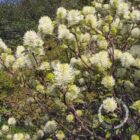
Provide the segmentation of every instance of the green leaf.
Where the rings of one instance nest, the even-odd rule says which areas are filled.
[[[108,131],[105,136],[106,139],[109,139],[111,137],[111,133]]]

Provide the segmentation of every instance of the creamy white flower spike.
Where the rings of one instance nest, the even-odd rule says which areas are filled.
[[[16,57],[19,57],[24,55],[24,53],[23,53],[25,50],[24,46],[18,46],[16,50]]]
[[[134,64],[135,60],[131,54],[127,52],[126,52],[124,53],[123,53],[121,58],[120,59],[122,66],[127,67],[129,67]]]
[[[118,29],[119,27],[119,30],[122,26],[122,22],[121,24],[120,18],[116,18],[112,23],[112,25],[111,23],[112,27],[114,27]]]
[[[88,33],[84,33],[86,34],[81,34],[80,36],[80,40],[82,43],[87,42],[89,42],[91,38],[90,34]]]
[[[54,70],[55,80],[58,85],[65,85],[72,82],[73,81],[75,76],[74,69],[68,64],[63,64],[57,63],[55,67],[54,66]]]
[[[25,140],[24,134],[22,133],[16,133],[15,135],[14,133],[13,140]]]
[[[122,0],[110,0],[110,4],[113,6],[117,7],[124,1]]]
[[[38,130],[37,135],[40,139],[41,138],[44,136],[44,131],[42,130]]]
[[[12,55],[7,55],[4,63],[6,67],[10,67],[14,62],[15,61],[15,57]]]
[[[9,130],[9,126],[7,125],[3,125],[1,129],[3,133],[7,133]]]
[[[35,31],[27,31],[24,36],[23,39],[23,44],[26,46],[33,47],[33,48],[42,46],[43,44],[43,42],[41,38],[39,37]]]
[[[136,38],[140,38],[140,28],[136,27],[138,28],[134,28],[131,32],[132,37]]]
[[[66,97],[67,99],[72,101],[73,100],[77,98],[80,92],[80,89],[75,85],[69,85],[68,88],[68,92],[66,93]]]
[[[57,9],[57,18],[62,19],[66,18],[67,14],[67,10],[63,7],[61,7]]]
[[[25,134],[25,136],[24,134],[25,140],[31,140],[31,136],[29,134]]]
[[[101,84],[105,86],[104,87],[108,88],[109,89],[113,87],[114,87],[115,83],[115,78],[114,80],[113,76],[106,76],[102,79]]]
[[[130,49],[129,53],[130,52],[134,57],[136,57],[140,58],[140,52],[139,54],[140,50],[140,45],[133,45]]]
[[[134,66],[137,66],[135,67],[140,68],[140,59],[138,57],[135,61]]]
[[[114,97],[110,98],[109,97],[103,101],[103,107],[105,110],[105,111],[109,113],[110,112],[114,112],[117,108],[117,103],[115,99],[113,98]]]
[[[44,129],[45,132],[47,133],[54,132],[56,130],[57,126],[57,125],[56,121],[52,120],[53,121],[48,121],[45,126]]]
[[[5,50],[3,51],[7,50],[8,47],[7,46],[0,37],[0,49]]]
[[[45,34],[52,34],[54,29],[54,27],[51,19],[49,18],[51,17],[45,16],[44,16],[40,18],[38,28],[39,31]]]
[[[140,10],[133,10],[131,14],[130,15],[131,19],[135,22],[139,20],[140,20]]]
[[[83,20],[83,16],[80,11],[76,10],[70,10],[68,13],[67,18],[69,26],[71,26],[77,24],[82,20]]]
[[[6,138],[8,139],[6,140],[12,140],[12,136],[13,138],[12,134],[7,134]]]
[[[32,66],[32,65],[31,61],[27,55],[23,56],[21,56],[16,59],[12,67],[13,67],[14,71],[15,70],[19,68],[25,68],[26,67],[31,68]]]
[[[14,126],[16,123],[16,119],[14,117],[10,117],[8,120],[8,124]]]
[[[108,43],[105,39],[101,40],[98,40],[97,43],[98,47],[99,45],[99,48],[103,49],[107,49]]]
[[[71,41],[73,41],[75,38],[73,34],[72,33],[71,34],[69,30],[65,25],[61,24],[60,26],[59,24],[58,31],[58,38],[61,39],[67,39]]]
[[[116,49],[114,49],[114,59],[120,59],[122,55],[122,52],[120,50]]]
[[[94,7],[88,6],[84,6],[86,7],[83,7],[82,13],[85,15],[94,14],[95,12],[95,11]]]
[[[41,70],[50,70],[50,64],[47,62],[42,62],[39,68]]]
[[[129,12],[130,14],[129,7],[128,3],[123,2],[118,5],[117,14],[119,15],[123,15],[124,18],[128,18]]]
[[[86,24],[92,27],[93,28],[95,28],[96,27],[98,22],[97,23],[97,19],[96,16],[95,16],[91,14],[90,14],[86,16],[85,20]]]
[[[91,65],[92,64],[96,66],[101,70],[105,70],[111,67],[111,65],[112,65],[107,52],[106,51],[102,51],[98,53],[97,53],[90,58]]]

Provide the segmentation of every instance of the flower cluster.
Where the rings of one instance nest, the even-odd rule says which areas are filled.
[[[6,45],[0,37],[0,49],[5,51],[6,49],[7,51],[7,46]]]
[[[103,103],[103,108],[108,112],[114,112],[116,109],[117,108],[117,104],[115,100],[113,99],[115,98],[108,98],[104,100]]]
[[[112,88],[115,84],[115,81],[113,77],[111,76],[105,76],[102,80],[101,84],[105,86],[104,87],[108,88]]]
[[[76,10],[70,10],[68,13],[67,18],[69,26],[71,26],[77,24],[82,20],[83,20],[83,16],[80,11]]]
[[[63,64],[57,63],[55,67],[54,66],[54,71],[55,79],[56,83],[60,85],[63,85],[73,82],[75,76],[74,71],[74,70],[71,66],[67,64]]]
[[[27,31],[24,36],[24,43],[22,43],[26,46],[32,47],[35,48],[33,47],[38,47],[43,45],[43,41],[41,39],[37,34],[35,31]]]
[[[18,133],[14,133],[14,135],[11,131],[11,128],[14,127],[15,127],[16,123],[16,119],[14,117],[10,117],[8,120],[8,125],[6,124],[2,125],[0,132],[0,139],[2,139],[6,138],[6,140],[31,140],[31,136],[27,133],[20,133],[20,132]]]
[[[101,52],[97,53],[90,58],[91,63],[96,66],[101,70],[104,70],[105,68],[105,70],[111,67],[111,62],[109,58],[108,53],[105,51],[99,51]]]
[[[38,30],[44,34],[52,34],[54,29],[54,28],[53,24],[50,18],[46,16],[42,17],[41,18],[39,21]]]

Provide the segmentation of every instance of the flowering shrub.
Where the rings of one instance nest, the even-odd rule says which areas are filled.
[[[28,96],[27,101],[30,106],[32,114],[34,111],[36,118],[27,115],[23,118],[29,118],[28,124],[36,128],[32,139],[71,139],[95,139],[99,140],[112,139],[128,139],[132,136],[132,140],[139,139],[140,131],[139,127],[140,103],[139,96],[140,88],[139,84],[140,78],[140,60],[139,53],[134,50],[139,49],[140,37],[140,30],[139,25],[140,15],[140,11],[131,4],[120,0],[111,0],[107,4],[102,1],[96,1],[92,2],[91,6],[86,6],[81,10],[67,10],[62,7],[58,8],[55,20],[51,20],[47,15],[40,18],[37,32],[33,31],[27,31],[23,38],[23,45],[17,46],[16,51],[13,51],[5,45],[5,44],[1,39],[0,41],[1,63],[0,68],[12,77],[16,79],[19,86]],[[50,61],[47,55],[48,48],[47,41],[52,40],[57,44],[55,47],[62,49],[62,56],[65,52],[63,59],[56,59]],[[106,128],[98,119],[98,110],[101,104],[103,105],[102,115],[104,122],[110,126],[110,128]],[[15,135],[10,138],[23,140],[27,138],[21,133]],[[120,124],[125,117],[126,122],[119,129],[114,129],[116,125]],[[15,120],[12,118],[8,120],[8,124],[16,124]],[[126,115],[123,113],[126,109],[120,102],[124,102],[126,104],[127,108]],[[2,126],[2,130],[8,131],[8,126]],[[24,103],[23,106],[17,109],[21,110],[21,109],[25,110]],[[22,119],[19,124],[24,120]],[[129,113],[129,118],[128,115],[128,109]]]

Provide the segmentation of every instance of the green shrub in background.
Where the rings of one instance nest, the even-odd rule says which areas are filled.
[[[90,3],[92,1],[90,0],[47,0],[8,0],[0,4],[0,35],[6,42],[9,46],[13,47],[17,44],[21,44],[22,42],[22,38],[25,32],[30,29],[35,29],[39,18],[43,15],[47,15],[53,17],[55,16],[56,9],[60,6],[63,6],[69,8],[79,8]]]

